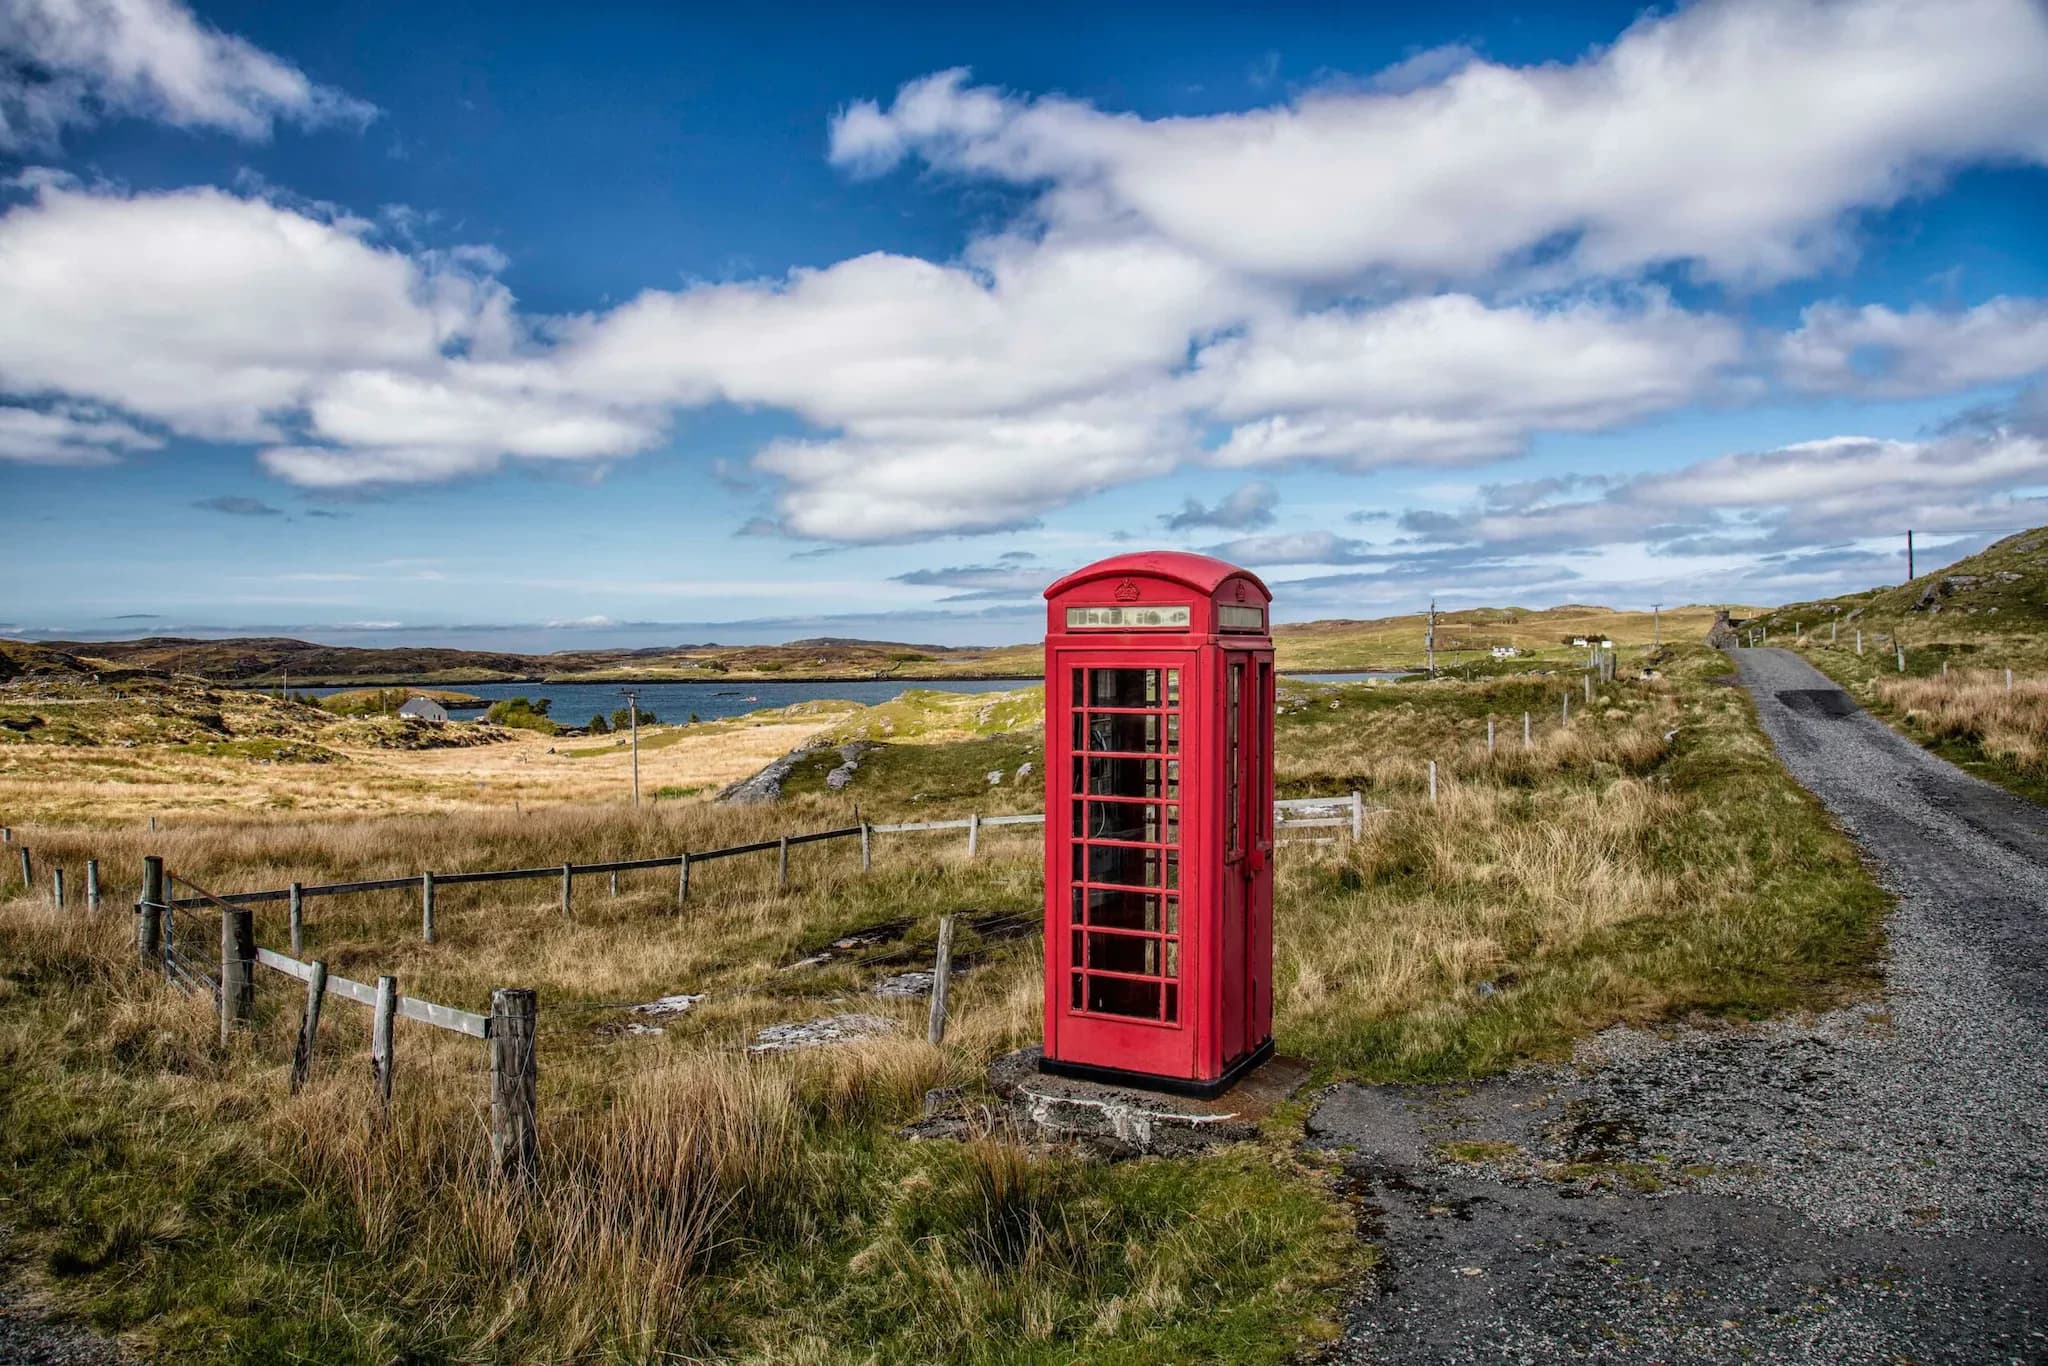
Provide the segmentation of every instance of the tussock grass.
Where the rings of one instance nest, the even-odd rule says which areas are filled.
[[[534,1193],[515,1198],[485,1182],[485,1055],[476,1042],[400,1023],[397,1101],[387,1121],[368,1113],[366,1011],[333,1002],[312,1084],[296,1099],[284,1093],[299,987],[260,973],[257,1027],[223,1050],[208,1003],[167,990],[132,963],[125,909],[144,852],[214,889],[672,854],[844,823],[856,798],[870,815],[951,815],[1033,795],[970,785],[1000,735],[892,748],[851,790],[738,809],[670,802],[386,817],[183,819],[162,830],[31,826],[40,864],[101,858],[113,913],[56,915],[35,894],[0,903],[0,1156],[21,1178],[0,1203],[64,1296],[110,1327],[142,1325],[157,1350],[191,1359],[744,1361],[1286,1359],[1329,1309],[1328,1287],[1357,1247],[1337,1209],[1282,1139],[1198,1160],[1097,1164],[1020,1145],[990,1117],[965,1144],[898,1138],[930,1087],[977,1086],[987,1061],[1039,1033],[1038,941],[960,938],[976,966],[957,983],[946,1049],[922,1042],[922,1003],[884,1003],[865,991],[880,973],[924,960],[941,911],[1037,912],[1038,832],[986,831],[976,861],[952,835],[877,837],[875,871],[863,877],[853,842],[793,850],[791,891],[776,891],[773,855],[700,866],[678,917],[671,871],[584,879],[565,922],[553,882],[440,889],[437,945],[418,943],[416,892],[309,902],[310,951],[358,979],[395,971],[405,992],[477,1010],[496,984],[539,989],[543,1172]],[[1817,808],[1775,764],[1740,691],[1714,685],[1722,658],[1694,649],[1661,657],[1662,678],[1628,678],[1558,721],[1566,676],[1290,690],[1279,763],[1288,792],[1372,791],[1366,838],[1278,851],[1276,1003],[1278,1043],[1332,1074],[1377,1080],[1461,1078],[1564,1049],[1585,1030],[1694,1012],[1743,1016],[1828,1000],[1865,980],[1884,900]],[[854,1009],[896,1018],[898,1034],[842,1050],[764,1059],[739,1049],[762,1025]],[[619,1034],[621,1011],[583,1007],[681,992],[707,999],[656,1037]],[[784,969],[847,930],[910,919],[874,961]],[[282,906],[257,911],[260,943],[282,943]],[[1439,801],[1424,790],[1427,759],[1440,762]],[[1486,715],[1501,717],[1496,752],[1485,751]],[[1540,718],[1524,751],[1522,709]]]
[[[2032,778],[2048,778],[2048,678],[2016,676],[2008,693],[2002,671],[1969,670],[1943,675],[1878,680],[1875,694],[1910,726],[1936,742],[1959,742]]]

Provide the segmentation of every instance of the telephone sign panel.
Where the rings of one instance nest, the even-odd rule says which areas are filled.
[[[1271,1052],[1273,654],[1268,617],[1271,595],[1256,575],[1216,559],[1176,551],[1117,556],[1069,574],[1047,589],[1046,900],[1045,1071],[1200,1095],[1219,1093]]]

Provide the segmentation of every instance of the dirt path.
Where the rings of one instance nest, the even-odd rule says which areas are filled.
[[[1778,650],[1737,651],[1738,670],[1783,761],[1857,839],[1897,898],[1882,1002],[1738,1032],[1691,1032],[1670,1040],[1619,1030],[1589,1042],[1570,1066],[1530,1070],[1473,1088],[1334,1088],[1309,1123],[1311,1139],[1344,1155],[1365,1229],[1386,1257],[1355,1303],[1333,1361],[1882,1362],[2048,1362],[2048,815],[1970,777],[1892,733],[1801,659]]]

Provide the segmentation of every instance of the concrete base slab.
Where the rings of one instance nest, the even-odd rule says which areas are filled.
[[[1014,1122],[1027,1134],[1053,1141],[1086,1143],[1114,1155],[1188,1152],[1255,1137],[1258,1125],[1301,1087],[1311,1073],[1308,1064],[1300,1059],[1273,1057],[1243,1077],[1229,1091],[1207,1100],[1040,1073],[1042,1049],[1034,1045],[999,1058],[990,1070],[990,1087],[1008,1103]]]

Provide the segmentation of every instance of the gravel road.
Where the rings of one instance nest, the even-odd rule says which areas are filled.
[[[1345,1338],[1327,1356],[1337,1362],[2048,1362],[2048,813],[1968,776],[1891,732],[1801,659],[1784,651],[1751,648],[1733,655],[1765,728],[1791,772],[1830,808],[1896,896],[1882,1002],[1735,1031],[1687,1031],[1674,1038],[1617,1029],[1586,1043],[1569,1066],[1526,1070],[1473,1088],[1332,1088],[1309,1123],[1310,1139],[1342,1155],[1362,1230],[1385,1255],[1351,1307]]]

